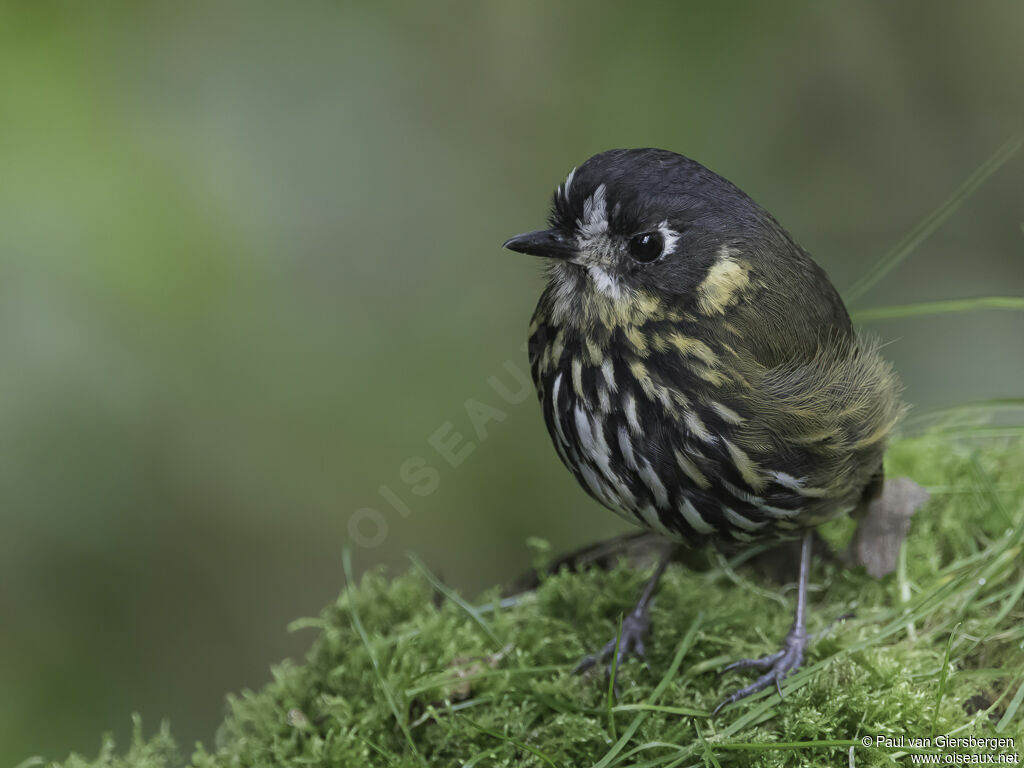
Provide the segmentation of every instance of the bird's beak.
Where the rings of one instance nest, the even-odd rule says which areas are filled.
[[[511,238],[504,243],[502,247],[521,253],[537,256],[558,259],[569,259],[578,254],[577,244],[554,229],[524,233]]]

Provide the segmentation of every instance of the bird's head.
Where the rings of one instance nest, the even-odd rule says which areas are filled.
[[[733,184],[683,155],[656,149],[618,149],[597,154],[572,171],[555,192],[548,228],[512,237],[503,245],[511,250],[546,258],[550,264],[550,278],[566,312],[585,313],[590,301],[625,310],[639,300],[667,302],[684,310],[689,303],[715,309],[739,298],[759,260],[777,258],[778,253],[799,250],[773,218]]]

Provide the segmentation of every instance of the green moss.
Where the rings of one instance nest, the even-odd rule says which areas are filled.
[[[480,611],[451,596],[442,599],[421,567],[393,580],[376,571],[365,575],[317,618],[296,622],[295,627],[317,633],[305,662],[280,664],[263,690],[229,696],[229,711],[213,745],[196,749],[190,764],[204,768],[251,765],[432,766],[501,766],[846,765],[850,745],[880,734],[926,737],[936,734],[1018,737],[1017,750],[1022,752],[1024,663],[1024,456],[1017,438],[960,441],[937,433],[895,445],[889,455],[889,474],[911,476],[931,489],[934,498],[916,514],[905,548],[905,568],[881,581],[819,560],[812,571],[811,629],[820,629],[851,609],[857,614],[812,643],[805,667],[785,683],[785,702],[771,689],[734,705],[712,720],[703,715],[746,677],[715,673],[727,660],[773,651],[791,621],[792,591],[772,589],[770,600],[742,565],[731,578],[721,564],[701,573],[670,567],[655,603],[648,669],[631,661],[618,670],[621,697],[612,703],[602,678],[572,675],[575,660],[610,636],[647,575],[623,566],[611,572],[559,573],[513,606],[494,607],[496,592],[479,600]],[[72,756],[64,766],[150,767],[183,765],[165,729],[146,742],[139,734],[123,757],[108,742],[93,762]],[[857,766],[906,764],[898,750],[854,747]],[[848,742],[779,748],[778,742]]]

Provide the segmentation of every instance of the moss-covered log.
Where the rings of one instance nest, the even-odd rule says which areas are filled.
[[[625,563],[609,571],[559,572],[517,601],[499,606],[497,590],[470,604],[437,584],[421,567],[395,579],[373,571],[355,583],[317,618],[297,621],[295,629],[316,634],[304,663],[283,662],[263,690],[232,695],[215,743],[186,754],[175,748],[167,728],[146,739],[140,729],[124,753],[107,742],[93,761],[72,755],[65,767],[144,768],[254,766],[521,766],[846,765],[853,747],[855,765],[891,765],[905,749],[860,746],[864,737],[937,735],[1016,737],[1019,752],[1024,719],[1024,453],[1017,437],[956,440],[947,432],[898,443],[889,454],[889,473],[910,475],[931,491],[932,499],[915,517],[896,573],[880,580],[830,561],[817,561],[812,573],[811,631],[819,631],[843,614],[856,614],[814,640],[805,667],[784,683],[785,701],[773,690],[762,692],[708,719],[707,712],[743,679],[736,673],[717,675],[729,660],[773,651],[791,621],[793,590],[761,582],[749,567],[717,559],[706,571],[670,567],[655,603],[648,668],[630,662],[617,671],[621,696],[613,701],[603,678],[572,675],[574,661],[607,638],[646,577]],[[831,525],[825,536],[838,541],[852,533],[849,522]]]

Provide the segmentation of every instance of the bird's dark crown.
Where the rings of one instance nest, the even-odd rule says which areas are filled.
[[[550,280],[563,297],[573,295],[617,302],[635,302],[639,293],[684,305],[722,260],[742,260],[744,275],[756,270],[757,262],[799,257],[800,250],[772,217],[736,186],[689,158],[666,150],[650,149],[614,149],[594,156],[572,171],[555,191],[548,229],[517,236],[506,243],[509,249],[550,258]],[[766,271],[777,271],[768,263]]]
[[[587,205],[601,186],[607,206],[609,232],[616,235],[629,236],[657,227],[663,220],[678,224],[691,224],[703,219],[707,225],[738,232],[744,225],[754,227],[769,216],[744,193],[725,179],[685,156],[665,150],[647,148],[643,149],[614,149],[595,155],[570,173],[565,182],[556,189],[549,223],[568,234],[577,230],[580,222],[587,222]]]

